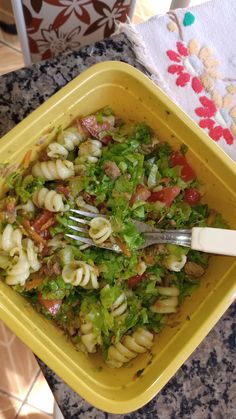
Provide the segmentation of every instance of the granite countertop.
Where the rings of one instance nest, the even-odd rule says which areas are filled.
[[[185,363],[159,394],[145,406],[135,412],[124,415],[113,415],[98,410],[83,400],[66,385],[59,377],[40,360],[38,361],[54,395],[66,419],[82,418],[87,419],[97,418],[118,419],[169,419],[181,418],[188,419],[230,419],[236,417],[236,357],[235,353],[236,345],[236,326],[235,321],[236,303],[231,306],[213,329]],[[0,136],[2,136],[63,86],[92,64],[102,61],[111,60],[124,61],[136,67],[148,75],[148,73],[137,61],[131,45],[125,36],[121,34],[112,38],[83,48],[77,51],[35,65],[0,77]]]

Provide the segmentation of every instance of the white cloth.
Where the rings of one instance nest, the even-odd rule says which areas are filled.
[[[235,28],[236,20],[236,0],[213,0],[198,6],[171,11],[165,15],[155,16],[145,22],[135,26],[125,25],[125,32],[134,44],[138,58],[153,74],[153,78],[180,107],[209,134],[212,139],[236,162],[236,32]]]

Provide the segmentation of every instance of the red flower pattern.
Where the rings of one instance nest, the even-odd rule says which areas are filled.
[[[223,137],[227,144],[230,145],[234,143],[234,139],[232,134],[228,128],[224,128],[218,124],[216,122],[213,118],[217,111],[217,109],[213,101],[205,96],[200,96],[199,100],[203,107],[195,108],[195,112],[199,117],[204,118],[199,121],[199,125],[201,128],[208,129],[208,134],[213,140],[217,142]]]
[[[171,74],[177,74],[178,76],[176,80],[176,85],[182,87],[186,86],[190,81],[191,80],[191,76],[186,70],[183,64],[184,64],[184,59],[189,55],[187,47],[181,42],[177,42],[176,45],[177,48],[177,52],[173,50],[168,50],[166,53],[169,59],[174,62],[178,63],[180,64],[173,64],[168,67],[168,72]],[[193,89],[196,93],[200,93],[203,89],[202,83],[198,77],[194,76],[192,79],[192,81],[191,85]]]
[[[196,108],[195,113],[201,118],[199,122],[199,126],[204,129],[208,129],[208,135],[216,142],[223,138],[228,145],[232,145],[234,141],[234,138],[229,128],[225,128],[220,125],[215,121],[214,116],[217,112],[217,108],[214,102],[206,96],[200,96],[199,100],[202,106]],[[175,82],[178,87],[184,87],[191,82],[191,86],[196,94],[200,94],[203,90],[203,86],[201,80],[196,76],[191,76],[184,66],[184,61],[189,54],[186,46],[181,42],[176,42],[177,51],[171,50],[167,50],[166,53],[169,59],[175,63],[170,65],[167,69],[168,73],[178,75]]]

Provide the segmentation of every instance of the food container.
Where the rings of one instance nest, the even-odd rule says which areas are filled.
[[[119,369],[110,369],[103,364],[101,356],[96,354],[87,356],[77,351],[58,328],[34,310],[27,301],[2,282],[0,282],[0,318],[50,367],[70,386],[81,396],[93,405],[107,412],[118,413],[127,413],[142,406],[155,396],[168,381],[215,324],[232,302],[236,292],[236,258],[221,256],[212,256],[207,272],[201,281],[201,286],[192,296],[187,298],[177,314],[170,316],[166,328],[156,337],[152,352],[138,356],[131,364]],[[115,62],[105,62],[92,67],[73,80],[1,139],[0,146],[0,163],[9,163],[2,175],[20,163],[28,150],[32,148],[32,158],[36,157],[40,148],[53,138],[56,128],[61,124],[64,128],[76,117],[89,114],[106,105],[110,105],[119,116],[137,121],[145,121],[154,129],[161,139],[168,141],[175,149],[183,142],[189,147],[188,160],[205,186],[204,201],[220,212],[232,228],[236,228],[236,166],[225,153],[182,111],[156,86],[140,72],[126,64]],[[0,177],[0,189],[4,190],[4,176]]]

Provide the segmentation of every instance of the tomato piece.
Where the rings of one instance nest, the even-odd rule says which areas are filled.
[[[192,181],[192,180],[196,179],[196,174],[194,170],[192,168],[187,161],[185,157],[181,152],[177,151],[176,151],[171,154],[170,159],[172,166],[181,166],[181,179],[186,182]]]
[[[140,200],[145,201],[150,197],[151,193],[149,189],[144,185],[142,184],[138,184],[140,185],[137,185],[136,189],[130,200],[130,206],[132,206],[135,202]]]
[[[100,124],[98,123],[95,115],[91,115],[81,119],[81,123],[82,127],[85,127],[90,134],[95,138],[100,139],[99,134],[103,131],[107,131],[111,129],[112,128],[111,124],[107,121],[105,121]]]
[[[144,278],[144,274],[142,275],[136,275],[132,277],[131,276],[128,280],[128,287],[131,288],[135,288]]]
[[[48,300],[50,299],[44,299],[41,293],[39,293],[38,296],[38,300],[41,305],[49,311],[51,315],[55,316],[58,312],[61,306],[62,300],[60,299]]]
[[[50,221],[49,227],[50,226],[51,226],[53,220],[53,224],[55,222],[53,213],[47,210],[45,210],[39,214],[36,218],[32,224],[33,229],[39,234],[43,231],[41,230],[45,230],[46,229],[41,227],[44,227]],[[48,228],[47,226],[46,228]]]
[[[67,186],[62,185],[58,185],[56,189],[57,192],[64,195],[67,199],[69,197],[70,193],[70,188]]]
[[[159,191],[153,192],[147,201],[150,202],[154,202],[158,201],[162,202],[168,207],[171,205],[174,200],[179,194],[181,189],[177,186],[172,186],[174,187],[166,187],[162,189]]]
[[[184,201],[190,205],[194,205],[200,202],[201,196],[198,190],[194,188],[189,188],[185,190],[184,197]]]
[[[111,135],[108,135],[100,139],[101,142],[105,145],[106,145],[112,141],[113,139]]]

